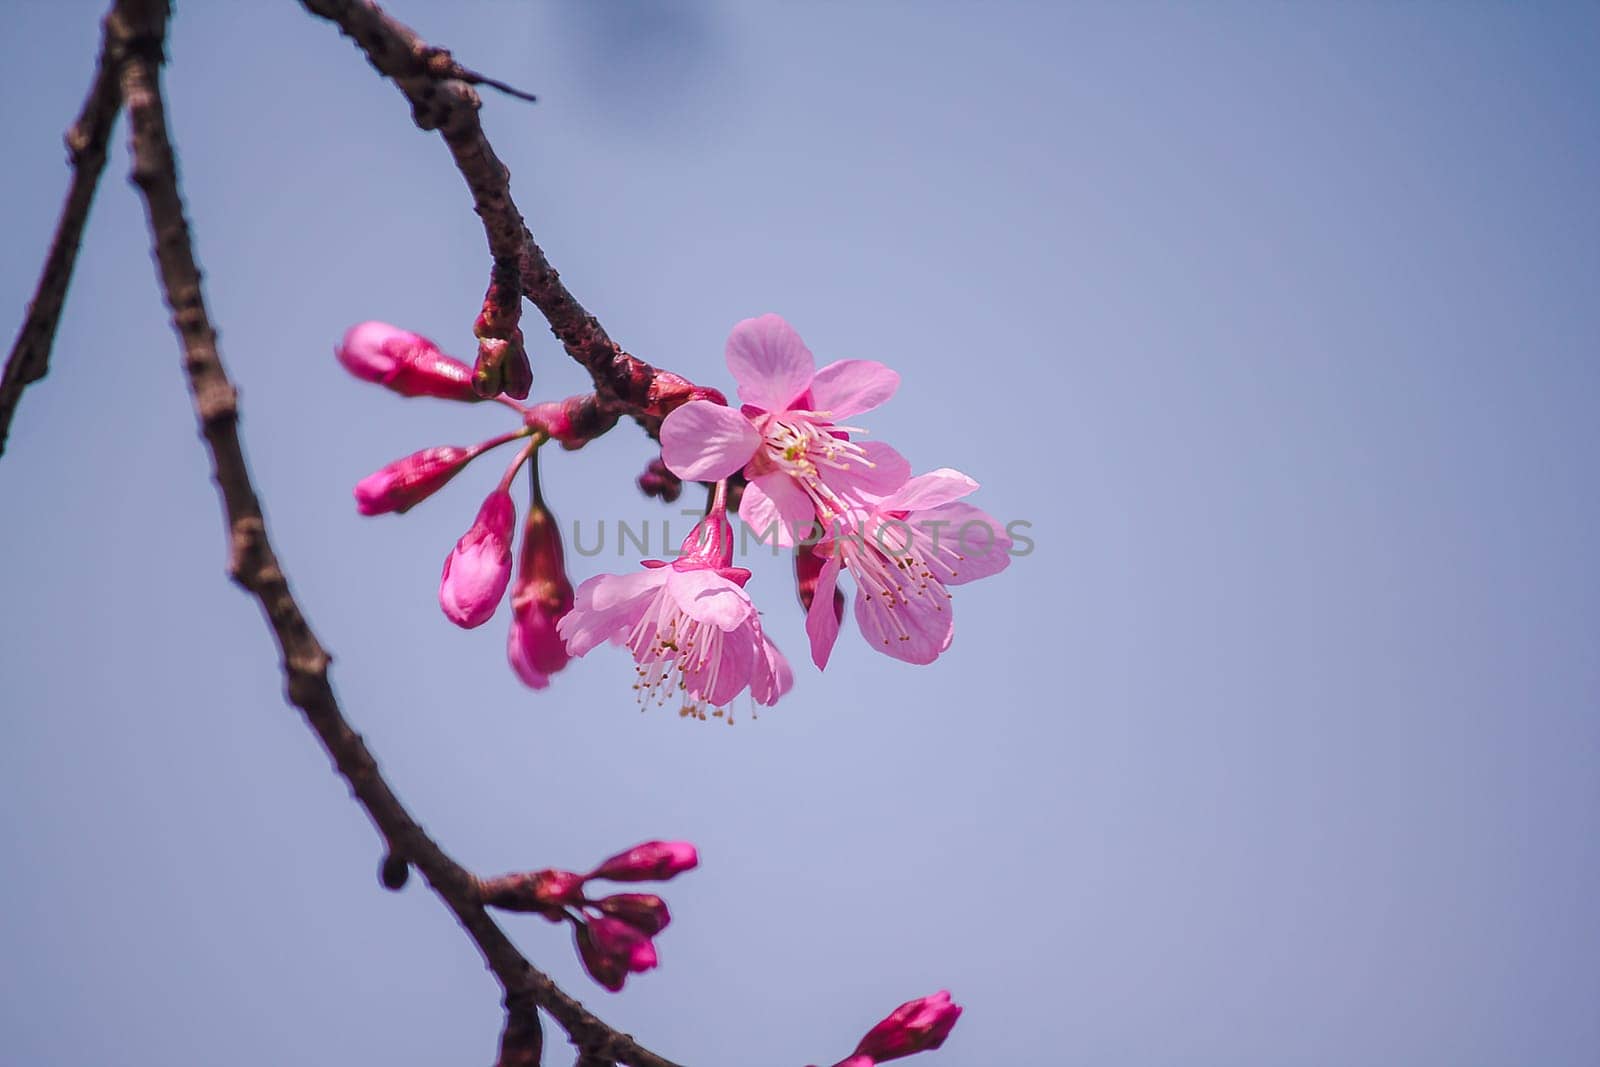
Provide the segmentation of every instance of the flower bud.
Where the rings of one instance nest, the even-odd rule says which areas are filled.
[[[620,991],[628,974],[642,972],[656,966],[657,960],[654,948],[649,939],[625,923],[604,916],[575,926],[575,943],[584,967],[597,982],[612,992]]]
[[[561,670],[569,660],[565,642],[556,631],[557,624],[572,607],[574,600],[573,588],[565,572],[563,548],[556,520],[537,495],[530,507],[524,526],[517,579],[512,595],[513,619],[508,641],[508,659],[518,677],[531,688],[542,689],[549,685],[549,675]]]
[[[647,936],[653,936],[661,932],[670,922],[670,913],[665,903],[660,897],[653,894],[623,893],[608,896],[596,902],[594,906],[604,914],[625,922]]]
[[[562,445],[564,449],[575,450],[610,429],[618,420],[618,411],[609,403],[593,393],[570,396],[560,401],[546,401],[535,404],[528,408],[525,418],[526,423]]]
[[[515,262],[496,262],[481,310],[474,323],[473,331],[479,342],[477,357],[472,373],[472,389],[481,397],[491,397],[504,393],[519,400],[527,398],[532,386],[532,373],[519,324],[522,298],[519,276]]]
[[[871,1062],[880,1063],[939,1048],[946,1039],[963,1010],[953,1003],[947,990],[903,1004],[871,1030],[858,1045],[854,1055],[868,1057]]]
[[[590,874],[589,878],[604,878],[609,880],[627,882],[657,880],[665,880],[698,865],[697,851],[691,843],[653,841],[642,844],[606,860]]]
[[[511,539],[516,509],[508,492],[497,489],[486,498],[473,525],[460,539],[444,564],[439,593],[440,604],[447,617],[464,629],[482,625],[493,615],[505,593],[511,577]]]
[[[649,936],[622,920],[602,915],[588,921],[592,942],[598,951],[622,960],[630,973],[641,973],[657,966],[657,953]]]
[[[441,352],[432,340],[383,322],[369,321],[357,325],[348,330],[336,352],[338,360],[356,377],[379,384],[405,397],[427,396],[466,401],[479,400],[472,390],[470,370],[465,364]]]
[[[681,494],[683,483],[677,476],[669,470],[659,456],[649,462],[644,472],[637,478],[637,485],[646,496],[657,497],[668,503],[676,501]]]
[[[369,516],[393,512],[402,514],[441,488],[462,469],[475,454],[472,450],[453,446],[440,446],[421,450],[394,462],[358,482],[354,490],[358,511]]]
[[[678,407],[692,400],[709,400],[719,405],[726,406],[726,397],[719,391],[712,388],[699,386],[670,371],[657,370],[650,381],[645,408],[646,414],[663,417]]]

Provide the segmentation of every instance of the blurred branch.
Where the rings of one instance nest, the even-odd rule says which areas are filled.
[[[244,458],[238,431],[237,394],[219,358],[215,332],[206,312],[158,82],[169,9],[167,0],[123,0],[119,4],[144,47],[132,49],[120,70],[121,95],[131,117],[132,177],[145,202],[160,282],[180,341],[199,426],[211,456],[213,477],[222,498],[230,544],[229,574],[259,602],[280,651],[288,699],[297,706],[387,844],[392,858],[385,863],[385,883],[400,881],[392,869],[400,858],[420,871],[472,940],[504,991],[508,1017],[501,1052],[501,1067],[519,1067],[536,1062],[539,1046],[537,1005],[558,1021],[579,1048],[634,1067],[676,1067],[600,1021],[528,962],[483,908],[476,878],[435,844],[391,790],[367,746],[344,717],[327,676],[330,658],[304,618],[267,536],[262,509]]]
[[[83,232],[105,163],[107,144],[119,110],[117,71],[128,40],[128,27],[117,4],[102,22],[101,48],[89,92],[77,117],[64,135],[73,174],[59,220],[32,300],[0,377],[0,455],[3,451],[11,421],[24,388],[47,375],[51,349],[80,246]]]
[[[625,352],[568,290],[531,234],[511,195],[508,171],[487,140],[478,117],[481,100],[468,81],[492,82],[455,64],[448,51],[430,45],[370,0],[299,0],[310,13],[333,22],[362,49],[375,69],[395,84],[411,103],[414,123],[422,130],[439,130],[471,192],[495,261],[511,257],[519,264],[521,292],[538,308],[569,355],[588,370],[599,393],[651,430],[672,404],[685,399],[693,386],[677,376],[663,372]]]

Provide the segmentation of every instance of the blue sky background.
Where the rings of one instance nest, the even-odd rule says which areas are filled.
[[[487,268],[482,233],[446,151],[338,33],[289,2],[180,4],[167,85],[197,245],[273,536],[311,620],[334,653],[337,690],[405,800],[453,854],[480,872],[579,865],[657,835],[698,842],[704,867],[671,884],[661,967],[612,997],[581,976],[564,932],[529,918],[505,920],[532,958],[606,1016],[671,1057],[703,1065],[832,1063],[899,1001],[947,986],[968,1009],[939,1064],[1581,1066],[1600,1060],[1600,505],[1593,465],[1600,450],[1600,14],[1593,5],[1427,4],[394,3],[395,13],[472,65],[540,93],[537,106],[488,95],[483,117],[535,232],[577,295],[638,355],[726,388],[721,342],[738,318],[784,313],[821,358],[878,357],[903,371],[905,386],[868,424],[924,468],[955,465],[982,481],[981,505],[1032,524],[1037,549],[1000,577],[956,591],[956,644],[930,669],[891,662],[847,633],[826,677],[807,669],[781,706],[732,728],[634,709],[625,655],[600,650],[533,695],[503,665],[505,611],[480,632],[455,631],[435,607],[437,569],[500,465],[474,470],[404,519],[357,517],[349,487],[387,460],[428,444],[472,442],[505,426],[494,410],[397,399],[340,374],[329,350],[350,322],[388,318],[465,355]],[[47,380],[27,393],[0,468],[0,1040],[7,1065],[489,1063],[501,1012],[475,952],[425,890],[380,891],[376,837],[281,694],[275,659],[256,608],[226,581],[217,505],[157,291],[119,132]],[[12,0],[1,7],[6,165],[0,288],[19,322],[66,184],[59,138],[87,86],[103,4]],[[632,490],[648,445],[630,426],[544,467],[552,506],[564,522],[675,515]],[[763,562],[751,586],[780,645],[804,663],[803,630],[782,563]],[[585,378],[535,323],[529,333],[541,398],[577,392]],[[632,563],[577,559],[575,577]]]

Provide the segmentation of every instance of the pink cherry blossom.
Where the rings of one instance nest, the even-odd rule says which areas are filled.
[[[825,560],[816,576],[805,623],[814,663],[825,668],[842,623],[833,606],[840,569],[848,569],[857,583],[854,612],[861,633],[875,650],[912,664],[929,664],[948,648],[954,635],[950,587],[998,573],[1008,565],[1011,539],[992,516],[959,500],[979,488],[976,482],[960,472],[945,468],[910,479],[896,491],[834,515],[826,539],[814,548]]]
[[[441,607],[448,618],[464,629],[479,626],[492,617],[505,593],[511,577],[511,539],[515,516],[515,506],[508,492],[501,487],[486,498],[473,525],[460,539],[444,564],[439,595]]]
[[[758,704],[771,705],[793,685],[789,664],[761,629],[760,617],[744,588],[751,572],[732,566],[733,533],[726,519],[724,485],[711,512],[688,537],[679,558],[669,563],[647,559],[644,571],[626,575],[598,575],[578,587],[574,607],[557,626],[571,656],[580,657],[607,641],[628,646],[635,661],[640,702],[665,703],[671,694],[682,693],[687,711],[726,706],[747,687]]]
[[[840,360],[816,370],[813,355],[793,328],[778,315],[769,314],[737,323],[728,340],[725,357],[745,407],[738,413],[708,400],[691,400],[669,414],[661,426],[662,456],[669,469],[686,480],[716,480],[743,468],[748,482],[740,514],[780,520],[779,544],[794,544],[790,530],[807,526],[814,514],[842,509],[861,493],[887,494],[911,473],[892,449],[877,456],[849,437],[864,431],[841,422],[876,408],[889,399],[898,387],[899,375],[878,361]]]

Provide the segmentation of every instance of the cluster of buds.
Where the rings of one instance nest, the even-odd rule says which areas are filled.
[[[876,1025],[864,1036],[853,1053],[833,1067],[870,1067],[941,1047],[961,1014],[962,1008],[952,1002],[947,990],[905,1003]]]
[[[653,939],[671,922],[666,902],[653,893],[622,892],[594,898],[588,895],[589,883],[598,880],[627,883],[665,881],[698,865],[698,855],[692,843],[651,841],[610,857],[586,874],[558,869],[508,875],[482,882],[480,892],[483,903],[506,910],[536,913],[553,922],[572,923],[577,952],[586,970],[601,985],[614,993],[621,990],[628,975],[653,969],[658,963]]]
[[[447,619],[464,628],[477,628],[491,619],[510,589],[513,617],[507,644],[508,660],[517,676],[532,688],[544,688],[569,659],[555,626],[573,605],[573,587],[566,574],[559,526],[540,495],[537,448],[548,440],[574,450],[615,423],[617,415],[593,394],[527,405],[503,392],[487,398],[512,409],[519,418],[516,428],[468,447],[434,445],[391,463],[358,482],[354,492],[358,511],[364,515],[403,513],[433,495],[477,458],[508,443],[521,445],[502,478],[482,502],[475,520],[444,561],[439,588],[439,603]],[[350,329],[336,351],[337,359],[355,376],[407,397],[431,397],[472,403],[483,400],[483,351],[477,372],[442,351],[430,339],[381,322],[365,322]],[[515,476],[525,465],[529,473],[529,497],[514,585],[512,580],[517,506],[510,492]],[[506,333],[512,348],[520,350],[520,335],[488,301],[478,329]],[[501,377],[501,389],[520,388],[520,379]]]

